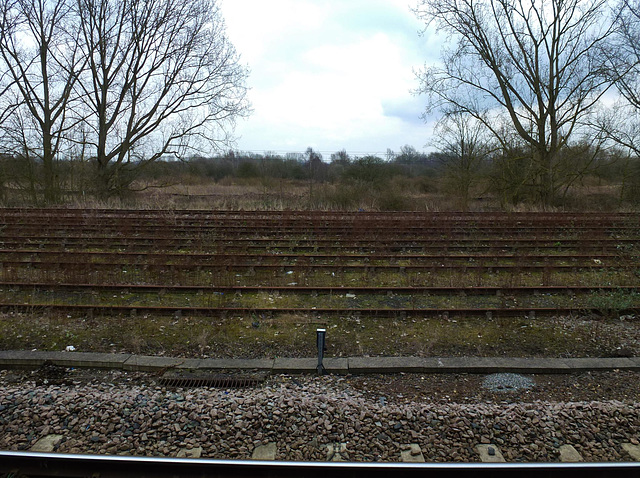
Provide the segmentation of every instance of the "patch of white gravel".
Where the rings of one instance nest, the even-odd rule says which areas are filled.
[[[522,375],[513,373],[494,373],[486,376],[483,382],[483,386],[484,388],[494,392],[510,392],[524,390],[529,390],[535,386],[535,382],[531,379]]]

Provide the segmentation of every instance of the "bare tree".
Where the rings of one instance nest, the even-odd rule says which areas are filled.
[[[615,5],[616,33],[612,41],[602,49],[602,54],[606,61],[608,76],[615,84],[621,98],[611,106],[607,107],[603,105],[594,116],[590,125],[594,131],[635,154],[640,156],[640,5],[636,2],[631,2],[627,0],[621,0]]]
[[[228,139],[226,128],[233,126],[235,119],[249,112],[244,83],[248,73],[239,63],[234,49],[226,36],[222,19],[214,0],[76,0],[83,48],[88,55],[88,72],[79,82],[88,112],[88,124],[93,133],[90,140],[98,170],[99,192],[103,197],[118,194],[128,187],[133,178],[132,173],[138,168],[167,155],[182,157],[188,152],[209,151],[218,144],[225,144]]]
[[[5,133],[6,127],[18,107],[20,102],[12,88],[12,83],[8,69],[4,65],[0,55],[0,132]],[[0,134],[0,155],[12,155],[14,144],[8,139],[6,134]]]
[[[12,90],[13,84],[10,73],[3,63],[1,56],[0,57],[0,131],[2,127],[12,115],[18,106],[20,100],[16,100],[16,96]],[[8,146],[4,137],[0,137],[0,154]]]
[[[17,152],[30,160],[31,155],[42,163],[44,201],[48,202],[57,201],[59,194],[59,186],[55,168],[55,163],[66,138],[66,134],[79,119],[72,117],[73,103],[78,99],[72,92],[83,64],[82,57],[79,52],[77,39],[69,25],[71,10],[68,0],[0,0],[0,55],[4,64],[3,74],[7,76],[12,92],[5,91],[4,99],[10,98],[8,107],[3,108],[8,117],[2,126],[13,130],[12,136],[21,149]],[[16,112],[18,107],[22,107],[30,118]]]
[[[337,164],[348,165],[351,160],[350,156],[348,154],[345,149],[341,150],[331,154],[330,158],[332,164]]]
[[[534,170],[538,202],[548,206],[554,201],[563,185],[556,172],[561,157],[559,153],[584,117],[612,84],[603,73],[598,55],[601,45],[608,41],[615,29],[607,14],[607,0],[422,0],[415,13],[428,24],[435,24],[440,30],[456,39],[456,47],[443,49],[442,66],[425,67],[419,74],[420,86],[418,91],[429,96],[426,115],[437,109],[446,115],[455,112],[464,112],[474,117],[492,131],[498,141],[502,141],[500,129],[503,120],[508,121],[530,149],[532,166]]]
[[[313,188],[314,182],[322,179],[323,165],[322,159],[322,155],[318,152],[314,151],[313,147],[308,147],[305,152],[305,156],[308,167],[309,189],[309,200],[311,203],[313,196]]]
[[[447,116],[437,125],[435,137],[433,144],[441,152],[438,156],[443,169],[444,177],[451,195],[458,199],[463,210],[468,210],[472,188],[478,184],[481,178],[481,172],[493,151],[490,141],[487,137],[487,131],[483,124],[471,116],[465,113],[458,113]]]
[[[604,49],[607,59],[608,70],[616,84],[618,90],[627,102],[635,108],[640,110],[640,4],[626,0],[620,0],[616,12],[616,37],[608,49]]]

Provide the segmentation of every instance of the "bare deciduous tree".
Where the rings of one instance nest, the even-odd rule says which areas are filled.
[[[617,28],[615,41],[611,42],[611,47],[605,50],[608,62],[607,66],[619,91],[626,101],[636,109],[640,109],[640,3],[627,0],[621,0],[617,7],[616,24]]]
[[[30,160],[30,155],[42,162],[43,174],[43,194],[45,202],[57,201],[59,186],[56,175],[55,164],[68,132],[78,120],[74,115],[73,103],[77,100],[73,90],[83,63],[77,39],[70,25],[71,10],[68,0],[0,0],[0,53],[12,92],[6,91],[5,98],[10,98],[8,107],[9,117],[3,123],[3,127],[12,130],[11,136],[21,149],[20,154]],[[29,119],[15,111],[19,106],[28,111]]]
[[[472,188],[480,182],[483,167],[489,159],[493,149],[487,135],[487,131],[483,124],[470,115],[463,113],[455,113],[447,116],[437,125],[433,144],[440,152],[439,159],[444,171],[444,175],[448,189],[454,194],[448,194],[457,197],[463,210],[468,210]]]
[[[12,115],[15,110],[18,106],[19,102],[16,101],[15,95],[12,90],[13,83],[11,79],[10,71],[4,65],[0,54],[0,131],[2,127]],[[0,139],[0,154],[8,146],[3,135]]]
[[[428,95],[427,113],[440,109],[445,115],[454,112],[463,112],[473,116],[493,132],[497,140],[502,141],[499,127],[506,118],[530,149],[535,178],[538,202],[547,205],[552,203],[564,185],[556,173],[561,151],[584,117],[610,86],[610,81],[603,73],[598,51],[613,33],[613,23],[607,18],[607,0],[422,0],[415,13],[428,24],[435,24],[439,30],[456,38],[455,48],[443,50],[442,66],[425,67],[419,74],[420,92]]]
[[[608,75],[620,94],[619,100],[612,106],[608,107],[602,106],[591,125],[596,134],[604,135],[610,140],[635,154],[640,156],[640,4],[626,0],[621,0],[615,5],[616,25],[616,33],[612,41],[607,47],[602,49],[602,54],[606,61]]]
[[[248,71],[239,64],[235,50],[225,35],[224,24],[214,0],[77,0],[82,46],[88,57],[88,72],[79,82],[88,111],[88,125],[94,131],[90,140],[98,169],[99,191],[102,196],[117,194],[130,185],[132,170],[166,155],[181,156],[205,143],[209,152],[213,143],[224,143],[227,138],[226,127],[233,126],[235,118],[248,112],[244,82]]]

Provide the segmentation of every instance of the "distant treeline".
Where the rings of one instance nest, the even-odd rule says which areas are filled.
[[[536,183],[529,180],[527,151],[514,149],[508,154],[503,150],[490,151],[470,161],[462,161],[452,152],[421,153],[411,146],[404,146],[397,155],[389,151],[384,158],[372,155],[352,156],[343,150],[324,158],[309,147],[305,153],[291,153],[284,155],[229,151],[213,157],[194,157],[184,160],[163,160],[131,165],[131,169],[122,168],[120,181],[128,186],[120,192],[120,199],[133,200],[139,192],[150,188],[189,184],[258,185],[264,190],[282,188],[284,183],[304,188],[304,207],[351,209],[363,206],[385,210],[416,209],[413,198],[426,195],[446,201],[448,208],[470,209],[475,201],[490,202],[503,209],[523,204],[535,204]],[[640,204],[640,159],[623,155],[618,149],[596,150],[588,146],[566,147],[563,158],[569,179],[553,207],[615,208]],[[41,182],[44,172],[41,163],[4,155],[0,160],[0,199],[4,205],[42,204]],[[72,202],[80,198],[94,197],[96,168],[90,160],[69,159],[55,162],[56,179],[60,185],[62,202]],[[585,186],[602,191],[591,198],[591,204],[582,204]]]

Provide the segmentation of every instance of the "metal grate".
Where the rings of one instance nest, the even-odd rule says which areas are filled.
[[[228,374],[184,373],[166,373],[160,379],[160,385],[173,388],[244,388],[255,387],[259,385],[264,381],[265,377],[255,376],[248,376]]]

